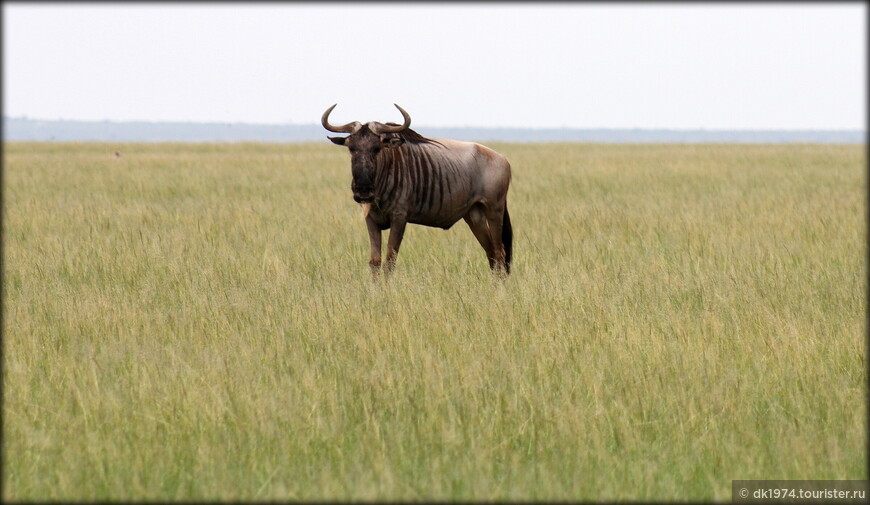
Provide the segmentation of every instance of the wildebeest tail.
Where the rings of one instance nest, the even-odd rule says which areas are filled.
[[[512,228],[507,206],[505,206],[504,216],[503,216],[502,239],[504,245],[505,255],[505,267],[506,273],[510,273],[512,257],[512,243],[513,235]]]

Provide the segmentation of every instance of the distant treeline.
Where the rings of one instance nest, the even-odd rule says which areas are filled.
[[[327,132],[318,124],[294,125],[277,125],[238,123],[154,122],[79,121],[67,120],[43,120],[3,117],[3,139],[7,141],[59,141],[186,142],[304,142],[325,140]],[[866,130],[690,130],[653,129],[491,128],[465,127],[434,127],[418,126],[414,129],[426,137],[478,141],[534,142],[667,143],[866,143]]]

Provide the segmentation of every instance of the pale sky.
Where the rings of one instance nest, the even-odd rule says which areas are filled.
[[[3,2],[3,114],[43,119],[248,122],[282,124],[318,123],[323,110],[337,102],[331,121],[402,121],[394,102],[409,111],[416,126],[763,129],[866,129],[866,5],[862,3],[729,4],[458,3],[342,3],[46,4]]]

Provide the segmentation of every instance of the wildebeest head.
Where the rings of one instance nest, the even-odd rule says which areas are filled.
[[[403,140],[394,134],[406,130],[410,125],[411,120],[409,114],[398,105],[394,104],[403,116],[405,122],[401,125],[372,121],[365,124],[356,121],[340,126],[331,125],[328,121],[329,115],[337,103],[326,110],[321,119],[323,127],[329,131],[339,133],[350,133],[348,137],[327,137],[335,144],[345,146],[349,149],[351,156],[352,183],[353,199],[359,203],[371,203],[374,199],[374,186],[377,155],[382,149],[396,147],[402,144]]]

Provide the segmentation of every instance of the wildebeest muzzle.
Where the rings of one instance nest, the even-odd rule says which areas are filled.
[[[374,200],[374,188],[365,186],[356,186],[352,188],[354,201],[358,203],[372,203]]]

